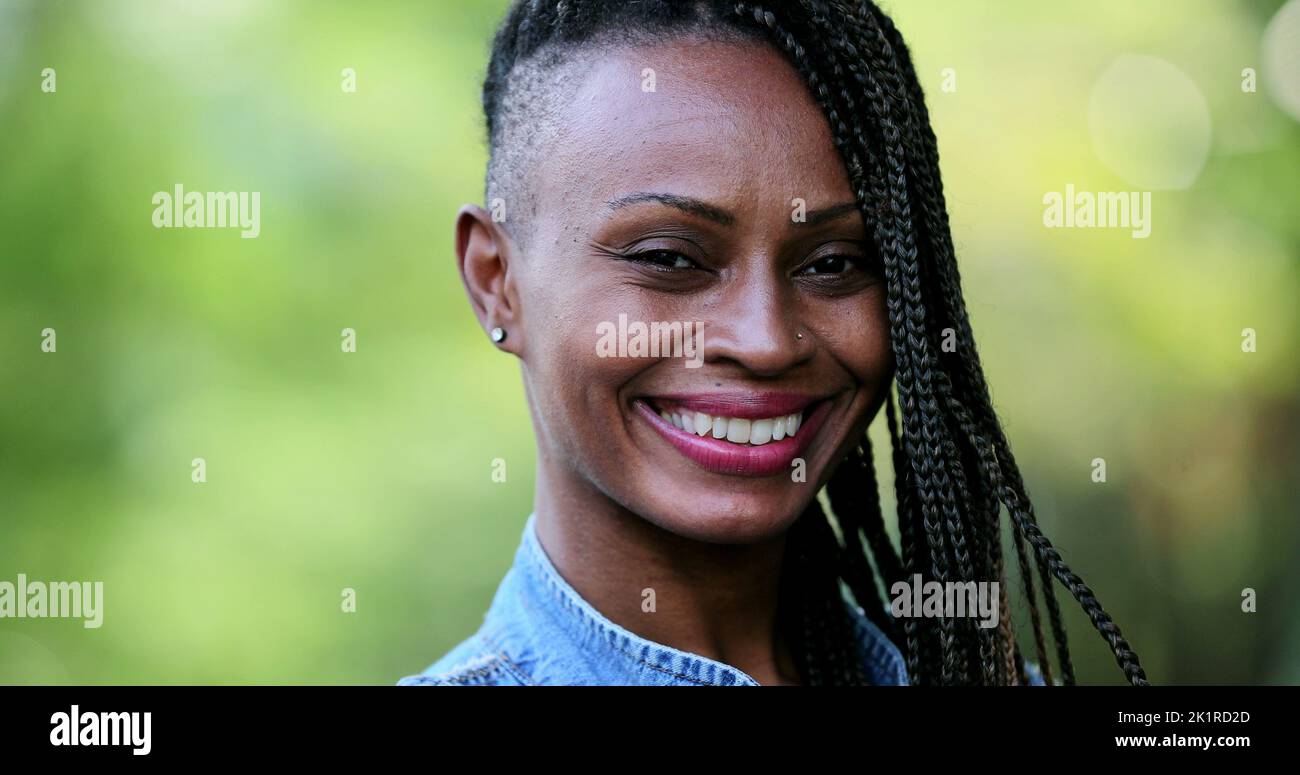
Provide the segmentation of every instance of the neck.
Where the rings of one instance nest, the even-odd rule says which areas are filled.
[[[676,536],[618,504],[577,475],[539,453],[535,505],[538,539],[563,578],[593,607],[616,624],[648,640],[728,664],[745,672],[761,684],[798,682],[797,669],[777,625],[777,609],[785,536],[749,545],[708,544]]]

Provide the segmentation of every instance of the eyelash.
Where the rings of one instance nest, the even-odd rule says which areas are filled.
[[[658,271],[667,272],[673,272],[694,269],[701,269],[697,262],[679,252],[665,249],[656,249],[626,254],[623,258],[643,264]],[[667,266],[656,261],[652,257],[666,257],[664,256],[683,260],[690,263],[689,267]]]
[[[827,274],[836,275],[842,275],[847,273],[849,265],[863,272],[863,263],[867,260],[861,257],[842,254],[832,254],[822,256],[802,267],[798,274],[805,276],[823,276]],[[839,273],[817,273],[807,274],[807,270],[811,269],[823,262],[836,259],[843,260],[847,267]]]

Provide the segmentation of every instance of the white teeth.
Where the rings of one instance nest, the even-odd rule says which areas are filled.
[[[727,431],[728,421],[726,417],[714,417],[712,421],[712,429],[711,434],[714,439],[722,439],[726,437]]]
[[[733,418],[728,420],[727,440],[731,442],[741,444],[749,442],[750,438],[751,423],[749,419]]]
[[[757,446],[776,441],[795,435],[801,425],[802,417],[800,413],[769,418],[751,419],[714,416],[702,412],[686,410],[659,410],[660,417],[675,427],[701,437],[710,436],[715,439],[724,439],[733,443]]]
[[[704,436],[711,430],[713,422],[710,416],[704,413],[696,412],[694,415],[694,432],[699,436]]]

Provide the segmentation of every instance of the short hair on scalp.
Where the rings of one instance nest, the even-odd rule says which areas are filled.
[[[653,45],[666,39],[708,42],[756,42],[769,45],[759,30],[720,24],[706,3],[645,3],[635,2],[607,4],[613,7],[602,15],[577,18],[579,3],[559,3],[560,13],[552,19],[539,21],[520,16],[517,27],[510,24],[517,13],[538,3],[517,2],[495,37],[493,52],[482,91],[482,102],[486,120],[489,157],[484,194],[489,207],[498,200],[506,206],[506,230],[520,245],[529,232],[527,224],[536,213],[534,173],[539,159],[561,130],[565,109],[593,63],[615,48]],[[629,80],[629,84],[640,84],[639,74]],[[591,27],[578,26],[584,19]]]

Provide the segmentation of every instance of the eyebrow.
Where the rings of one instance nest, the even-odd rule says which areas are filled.
[[[735,216],[726,210],[696,198],[672,194],[653,192],[638,192],[622,196],[607,202],[609,209],[614,210],[642,203],[653,202],[672,207],[687,213],[708,219],[725,226],[729,226],[735,224]],[[805,214],[805,220],[795,224],[803,226],[815,226],[832,221],[858,211],[857,202],[849,202],[829,207],[810,211]]]
[[[841,218],[849,214],[858,212],[858,206],[856,202],[848,202],[837,205],[807,212],[805,220],[796,225],[815,226]]]
[[[699,216],[726,226],[734,225],[735,216],[730,212],[698,199],[671,194],[648,192],[639,192],[617,198],[607,203],[612,211],[633,205],[648,202],[655,202],[672,207],[687,213]]]

